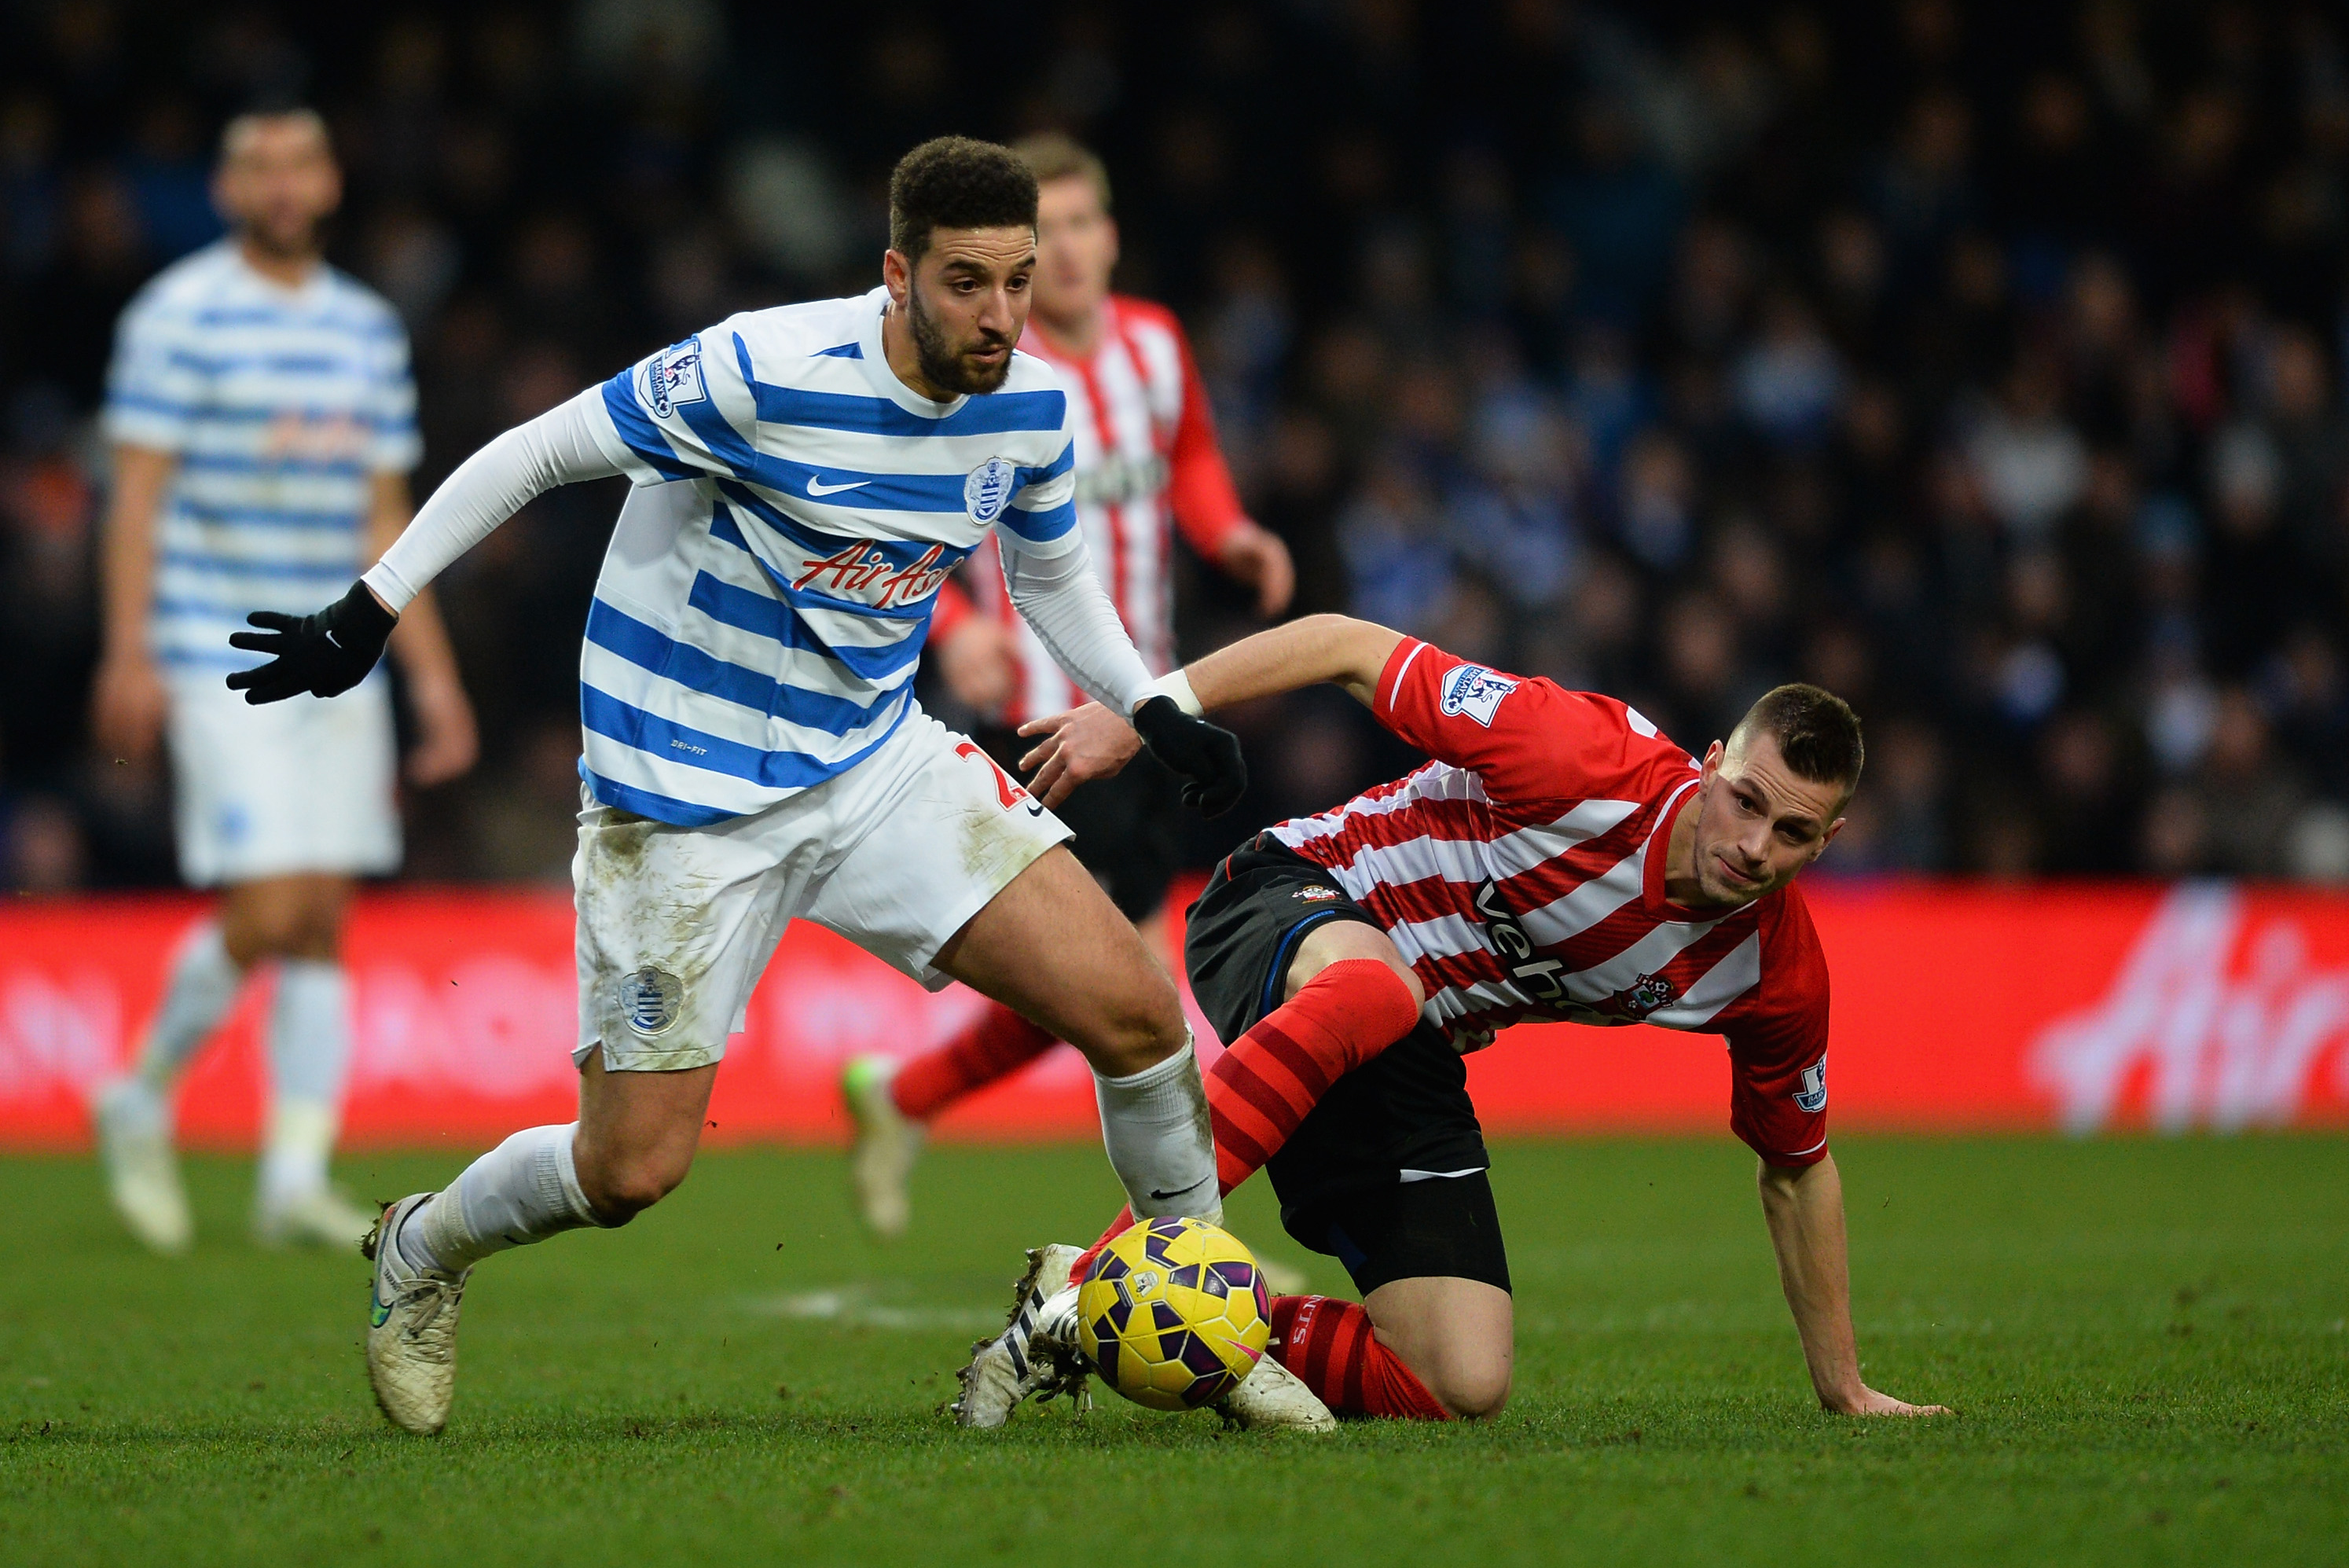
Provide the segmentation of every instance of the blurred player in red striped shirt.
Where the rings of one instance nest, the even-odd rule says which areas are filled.
[[[1029,327],[1019,347],[1051,363],[1072,401],[1079,515],[1093,561],[1133,639],[1154,675],[1174,668],[1172,548],[1176,529],[1200,556],[1256,592],[1259,613],[1272,618],[1289,603],[1294,570],[1283,541],[1246,516],[1216,441],[1206,393],[1181,326],[1165,306],[1110,292],[1119,245],[1106,171],[1099,158],[1065,137],[1047,134],[1017,144],[1039,181],[1038,257]],[[956,1039],[901,1064],[873,1055],[848,1064],[843,1091],[859,1133],[851,1164],[860,1211],[883,1237],[902,1233],[908,1218],[907,1179],[925,1125],[957,1101],[1019,1070],[1055,1044],[1054,1036],[1006,1008],[992,1006]],[[1016,765],[1019,724],[1074,708],[1085,701],[1009,600],[992,542],[982,545],[959,580],[940,593],[929,644],[952,691],[989,722],[973,732],[1003,767]],[[1059,814],[1076,835],[1071,848],[1156,951],[1164,951],[1163,902],[1176,865],[1174,777],[1147,756],[1068,800]]]

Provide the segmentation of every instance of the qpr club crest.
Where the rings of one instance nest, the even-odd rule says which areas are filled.
[[[1799,1110],[1815,1115],[1826,1106],[1828,1098],[1826,1078],[1826,1063],[1824,1054],[1820,1061],[1805,1069],[1800,1075],[1799,1086],[1792,1096]]]
[[[631,1029],[642,1035],[659,1035],[674,1025],[681,1013],[684,986],[677,976],[649,964],[624,977],[617,984],[617,1007]]]
[[[1503,699],[1516,688],[1517,681],[1481,666],[1464,663],[1446,672],[1442,680],[1440,708],[1445,716],[1466,716],[1484,727],[1489,727]]]
[[[968,514],[973,522],[983,526],[995,522],[1010,500],[1016,479],[1016,469],[1009,461],[999,457],[991,457],[971,471],[966,479],[964,495]]]
[[[657,417],[667,418],[680,405],[705,400],[708,396],[702,375],[700,345],[697,337],[665,348],[648,363],[647,400]]]

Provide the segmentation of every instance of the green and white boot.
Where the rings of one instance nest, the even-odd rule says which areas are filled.
[[[370,1381],[380,1409],[398,1428],[422,1435],[438,1434],[447,1423],[453,1397],[456,1333],[467,1272],[456,1274],[410,1266],[399,1253],[398,1230],[409,1213],[437,1195],[425,1193],[409,1196],[386,1207],[376,1226],[359,1243],[359,1251],[375,1264],[367,1352]]]

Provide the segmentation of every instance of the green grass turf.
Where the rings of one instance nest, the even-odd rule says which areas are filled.
[[[1934,1424],[1854,1423],[1813,1408],[1773,1272],[1745,1155],[1726,1141],[1505,1144],[1495,1174],[1518,1286],[1519,1373],[1509,1412],[1483,1428],[1358,1423],[1326,1439],[1222,1434],[1213,1416],[1162,1417],[1111,1401],[1079,1422],[1060,1405],[1025,1409],[1005,1433],[962,1434],[939,1414],[962,1350],[999,1314],[1022,1244],[1088,1236],[1113,1198],[1098,1149],[936,1149],[921,1170],[916,1236],[885,1251],[849,1223],[837,1158],[812,1152],[714,1154],[674,1199],[623,1233],[573,1236],[486,1264],[467,1301],[456,1420],[434,1441],[389,1431],[370,1407],[359,1355],[367,1277],[356,1257],[259,1254],[243,1240],[243,1165],[191,1162],[203,1239],[187,1262],[144,1257],[114,1228],[88,1165],[49,1158],[0,1162],[0,1563],[1546,1563],[2344,1562],[2349,1549],[2349,1140],[2251,1137],[2230,1141],[1838,1141],[1851,1206],[1860,1342],[1872,1383],[1962,1412]],[[357,1156],[343,1174],[368,1196],[445,1180],[457,1158]],[[1255,1189],[1234,1204],[1236,1224],[1276,1257],[1307,1263]],[[1345,1289],[1334,1263],[1310,1259],[1317,1287]]]

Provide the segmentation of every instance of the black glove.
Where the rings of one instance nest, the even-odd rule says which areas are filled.
[[[356,583],[341,599],[323,610],[301,618],[272,611],[254,611],[246,618],[259,631],[233,633],[228,641],[233,648],[274,656],[267,664],[229,674],[226,685],[244,691],[249,704],[280,701],[305,691],[323,699],[338,695],[363,680],[379,659],[398,618],[379,603],[364,583]]]
[[[1180,792],[1183,802],[1212,818],[1231,808],[1246,791],[1247,777],[1240,743],[1236,734],[1184,711],[1172,698],[1162,694],[1150,699],[1133,713],[1130,722],[1154,754],[1185,780]]]

